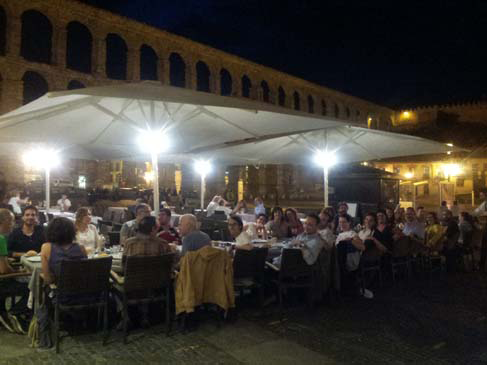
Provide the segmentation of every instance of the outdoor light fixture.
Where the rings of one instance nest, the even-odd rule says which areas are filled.
[[[50,170],[60,164],[60,159],[57,151],[53,149],[47,148],[37,148],[28,151],[23,154],[22,158],[23,162],[26,166],[30,168],[39,170],[40,169],[45,171],[45,189],[46,211],[49,212],[50,204]]]
[[[323,168],[324,178],[324,206],[327,207],[328,205],[328,176],[329,168],[336,164],[337,161],[335,153],[327,150],[319,150],[315,152],[314,160],[316,164]]]
[[[57,151],[53,149],[43,148],[38,148],[26,151],[22,157],[23,164],[30,168],[40,170],[50,169],[58,166],[60,162],[59,156]]]
[[[446,143],[447,146],[452,147],[454,146],[453,143]]]
[[[149,129],[141,131],[137,139],[137,142],[142,151],[148,151],[151,155],[152,160],[153,188],[153,193],[154,209],[156,216],[158,216],[160,207],[159,204],[159,182],[158,159],[158,154],[167,150],[169,145],[169,140],[167,136],[162,129],[153,130]]]
[[[147,130],[141,131],[137,139],[137,143],[142,150],[148,150],[152,153],[160,153],[165,151],[168,147],[169,141],[167,135],[161,130],[153,130],[149,129]]]
[[[321,167],[325,168],[329,168],[336,164],[337,161],[336,156],[333,152],[321,150],[320,150],[318,151],[317,151],[314,157],[314,159],[315,163]]]
[[[442,167],[445,177],[452,177],[460,175],[463,172],[461,167],[459,164],[455,164],[453,163],[451,164],[446,164],[442,166]]]
[[[194,168],[196,172],[200,175],[201,179],[201,184],[200,203],[200,207],[202,211],[204,208],[205,185],[205,179],[208,173],[210,173],[212,168],[210,161],[206,160],[196,160],[194,164]]]
[[[408,172],[404,174],[405,178],[410,179],[412,179],[414,177],[414,173],[412,172]]]

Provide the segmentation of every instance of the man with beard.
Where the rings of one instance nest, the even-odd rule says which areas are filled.
[[[46,242],[45,234],[43,226],[39,225],[37,217],[38,215],[38,211],[36,207],[32,205],[25,207],[22,216],[23,224],[19,227],[15,228],[9,236],[8,241],[8,249],[10,256],[17,258],[24,255],[31,256],[37,255],[40,252],[42,244]]]

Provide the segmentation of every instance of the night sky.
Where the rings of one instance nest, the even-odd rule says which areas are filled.
[[[116,1],[86,0],[85,2],[157,27],[316,83],[392,107],[401,107],[460,101],[487,100],[487,1],[423,1],[419,2],[409,1],[336,1],[194,0],[167,1],[163,0],[120,0]]]

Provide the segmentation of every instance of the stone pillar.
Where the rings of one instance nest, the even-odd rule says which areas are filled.
[[[170,85],[170,66],[169,61],[165,55],[168,53],[159,52],[158,55],[158,77],[162,84],[169,85]]]
[[[140,81],[140,47],[137,43],[133,42],[128,42],[127,61],[127,80],[134,81]]]
[[[52,51],[51,60],[51,64],[56,65],[62,68],[66,68],[66,62],[67,40],[67,30],[66,28],[67,24],[63,22],[58,22],[60,23],[55,24],[53,28]]]
[[[20,16],[13,16],[11,17],[7,17],[7,24],[6,29],[7,33],[6,38],[7,43],[6,46],[6,54],[12,57],[20,57],[21,37],[21,20]]]
[[[23,105],[23,80],[18,80],[4,79],[1,83],[1,104],[2,108],[1,112],[2,114],[15,109]]]
[[[236,73],[230,75],[232,75],[232,88],[231,95],[235,97],[241,97],[242,95],[242,81],[241,76],[234,76],[235,74]]]
[[[220,75],[219,68],[215,67],[211,68],[210,69],[210,92],[219,95],[221,94],[221,80]]]
[[[96,34],[98,33],[94,33],[95,35],[93,39],[92,64],[93,73],[98,77],[102,78],[106,78],[106,34],[104,31],[101,36]]]
[[[196,66],[196,62],[192,59],[188,57],[188,58],[185,59],[185,79],[186,83],[185,87],[192,90],[196,90],[197,82]]]

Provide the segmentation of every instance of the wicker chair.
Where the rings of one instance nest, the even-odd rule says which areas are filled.
[[[55,287],[56,299],[54,306],[54,334],[56,349],[56,353],[59,353],[59,322],[60,312],[91,308],[98,308],[99,319],[103,311],[103,326],[104,330],[103,345],[105,345],[109,335],[108,328],[108,295],[110,287],[110,282],[109,280],[112,261],[111,257],[86,260],[61,260],[59,278]]]
[[[112,276],[115,280],[114,290],[120,293],[122,298],[123,338],[124,343],[127,343],[129,314],[128,313],[128,306],[137,304],[150,303],[158,301],[165,301],[165,317],[167,329],[166,333],[169,335],[171,329],[170,296],[172,285],[172,267],[174,260],[174,253],[158,256],[128,256],[125,262],[123,279],[112,272]]]

